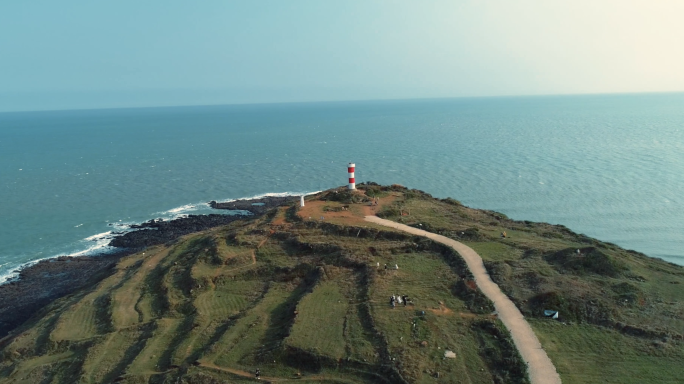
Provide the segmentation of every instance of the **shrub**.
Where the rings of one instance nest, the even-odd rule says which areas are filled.
[[[592,273],[604,276],[615,277],[619,275],[628,268],[623,263],[593,247],[580,249],[580,254],[576,254],[576,249],[572,248],[568,248],[549,255],[545,256],[546,261],[552,264],[560,273],[568,272],[579,275],[583,275]]]
[[[450,197],[448,197],[446,198],[441,200],[441,201],[450,205],[457,206],[463,206],[463,204],[459,201]]]
[[[559,317],[565,320],[570,320],[580,322],[587,322],[595,324],[602,324],[611,319],[611,312],[607,306],[596,298],[592,299],[588,299],[583,297],[567,296],[557,291],[550,291],[535,296],[528,300],[528,305],[534,316],[543,317],[543,310],[554,310],[559,312]]]

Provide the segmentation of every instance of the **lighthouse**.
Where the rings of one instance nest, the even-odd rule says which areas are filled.
[[[349,163],[348,166],[348,174],[349,180],[348,189],[351,190],[355,190],[355,164],[353,163]]]

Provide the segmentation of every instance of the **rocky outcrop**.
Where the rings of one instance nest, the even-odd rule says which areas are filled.
[[[284,197],[267,197],[255,199],[231,201],[232,202],[220,202],[212,201],[208,204],[215,209],[222,209],[229,210],[246,211],[256,215],[260,215],[265,213],[269,210],[276,207],[286,205],[299,199],[297,196],[288,196]]]
[[[154,245],[167,243],[185,235],[215,227],[225,225],[235,221],[249,217],[257,217],[263,215],[271,209],[295,201],[296,197],[266,197],[257,199],[241,200],[220,203],[215,201],[208,202],[210,206],[215,209],[235,211],[233,215],[220,214],[198,215],[191,215],[168,221],[159,219],[150,221],[137,225],[132,225],[130,228],[135,230],[116,237],[110,242],[109,246],[120,248],[141,248]]]
[[[182,236],[214,227],[228,224],[237,220],[244,219],[246,215],[229,215],[211,214],[209,215],[193,215],[169,221],[157,220],[153,220],[137,225],[133,225],[129,227],[136,230],[115,237],[109,244],[110,246],[120,248],[141,248],[154,245],[163,244],[174,240]]]

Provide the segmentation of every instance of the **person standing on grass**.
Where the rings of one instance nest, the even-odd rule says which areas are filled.
[[[260,370],[258,367],[255,372],[255,378],[258,380],[260,380]]]

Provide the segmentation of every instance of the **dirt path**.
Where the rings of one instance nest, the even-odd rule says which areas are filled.
[[[561,380],[553,364],[542,347],[539,341],[519,310],[513,303],[490,278],[479,255],[471,248],[461,243],[446,237],[373,216],[366,216],[365,220],[374,223],[401,230],[413,234],[426,237],[451,247],[457,251],[464,259],[475,278],[476,283],[480,289],[494,304],[500,319],[509,331],[518,350],[528,365],[529,376],[532,384],[560,384]]]

